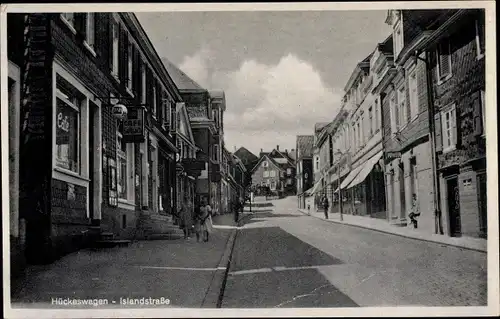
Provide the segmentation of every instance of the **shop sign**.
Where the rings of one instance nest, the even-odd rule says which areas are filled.
[[[129,107],[127,117],[123,122],[123,140],[127,143],[140,143],[145,142],[145,111],[144,107]]]
[[[386,158],[392,159],[397,158],[401,158],[401,152],[386,152]]]

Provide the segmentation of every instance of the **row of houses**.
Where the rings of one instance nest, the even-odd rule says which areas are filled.
[[[198,205],[204,201],[210,204],[216,213],[227,213],[229,200],[243,196],[246,168],[236,156],[225,149],[223,124],[226,105],[224,91],[206,91],[165,58],[161,58],[133,13],[96,13],[7,14],[10,214],[11,263],[13,274],[25,263],[49,263],[61,256],[100,239],[124,240],[147,238],[152,235],[169,233],[178,229],[173,220],[183,201]]]
[[[418,218],[418,229],[423,232],[454,236],[487,237],[486,177],[485,58],[485,11],[478,9],[456,10],[388,10],[385,22],[392,27],[392,33],[365,58],[357,64],[346,84],[340,110],[331,122],[317,123],[313,135],[297,137],[297,190],[299,207],[321,209],[320,197],[328,197],[331,211],[383,219],[397,227],[409,224],[408,214],[417,207],[421,214]]]

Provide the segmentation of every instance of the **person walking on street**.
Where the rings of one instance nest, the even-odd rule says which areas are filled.
[[[325,219],[328,219],[328,215],[329,203],[328,198],[325,196],[324,195],[323,201],[323,205],[325,217]]]
[[[204,242],[209,242],[209,234],[211,227],[211,215],[212,213],[211,206],[202,201],[202,205],[200,207],[199,212],[196,217],[195,230],[198,243],[201,236]]]
[[[181,205],[180,217],[181,227],[183,230],[184,235],[184,239],[190,239],[190,234],[193,224],[193,214],[192,207],[189,202],[190,201],[186,198],[185,197]]]

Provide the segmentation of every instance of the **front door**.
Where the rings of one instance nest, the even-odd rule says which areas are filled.
[[[450,222],[450,236],[455,237],[461,237],[461,228],[460,209],[460,205],[458,183],[458,178],[454,177],[446,181],[447,185],[447,194],[448,214]]]

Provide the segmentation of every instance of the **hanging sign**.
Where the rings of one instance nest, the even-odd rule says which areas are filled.
[[[123,140],[127,143],[140,143],[145,142],[145,111],[144,107],[129,107],[127,117],[123,122]]]

